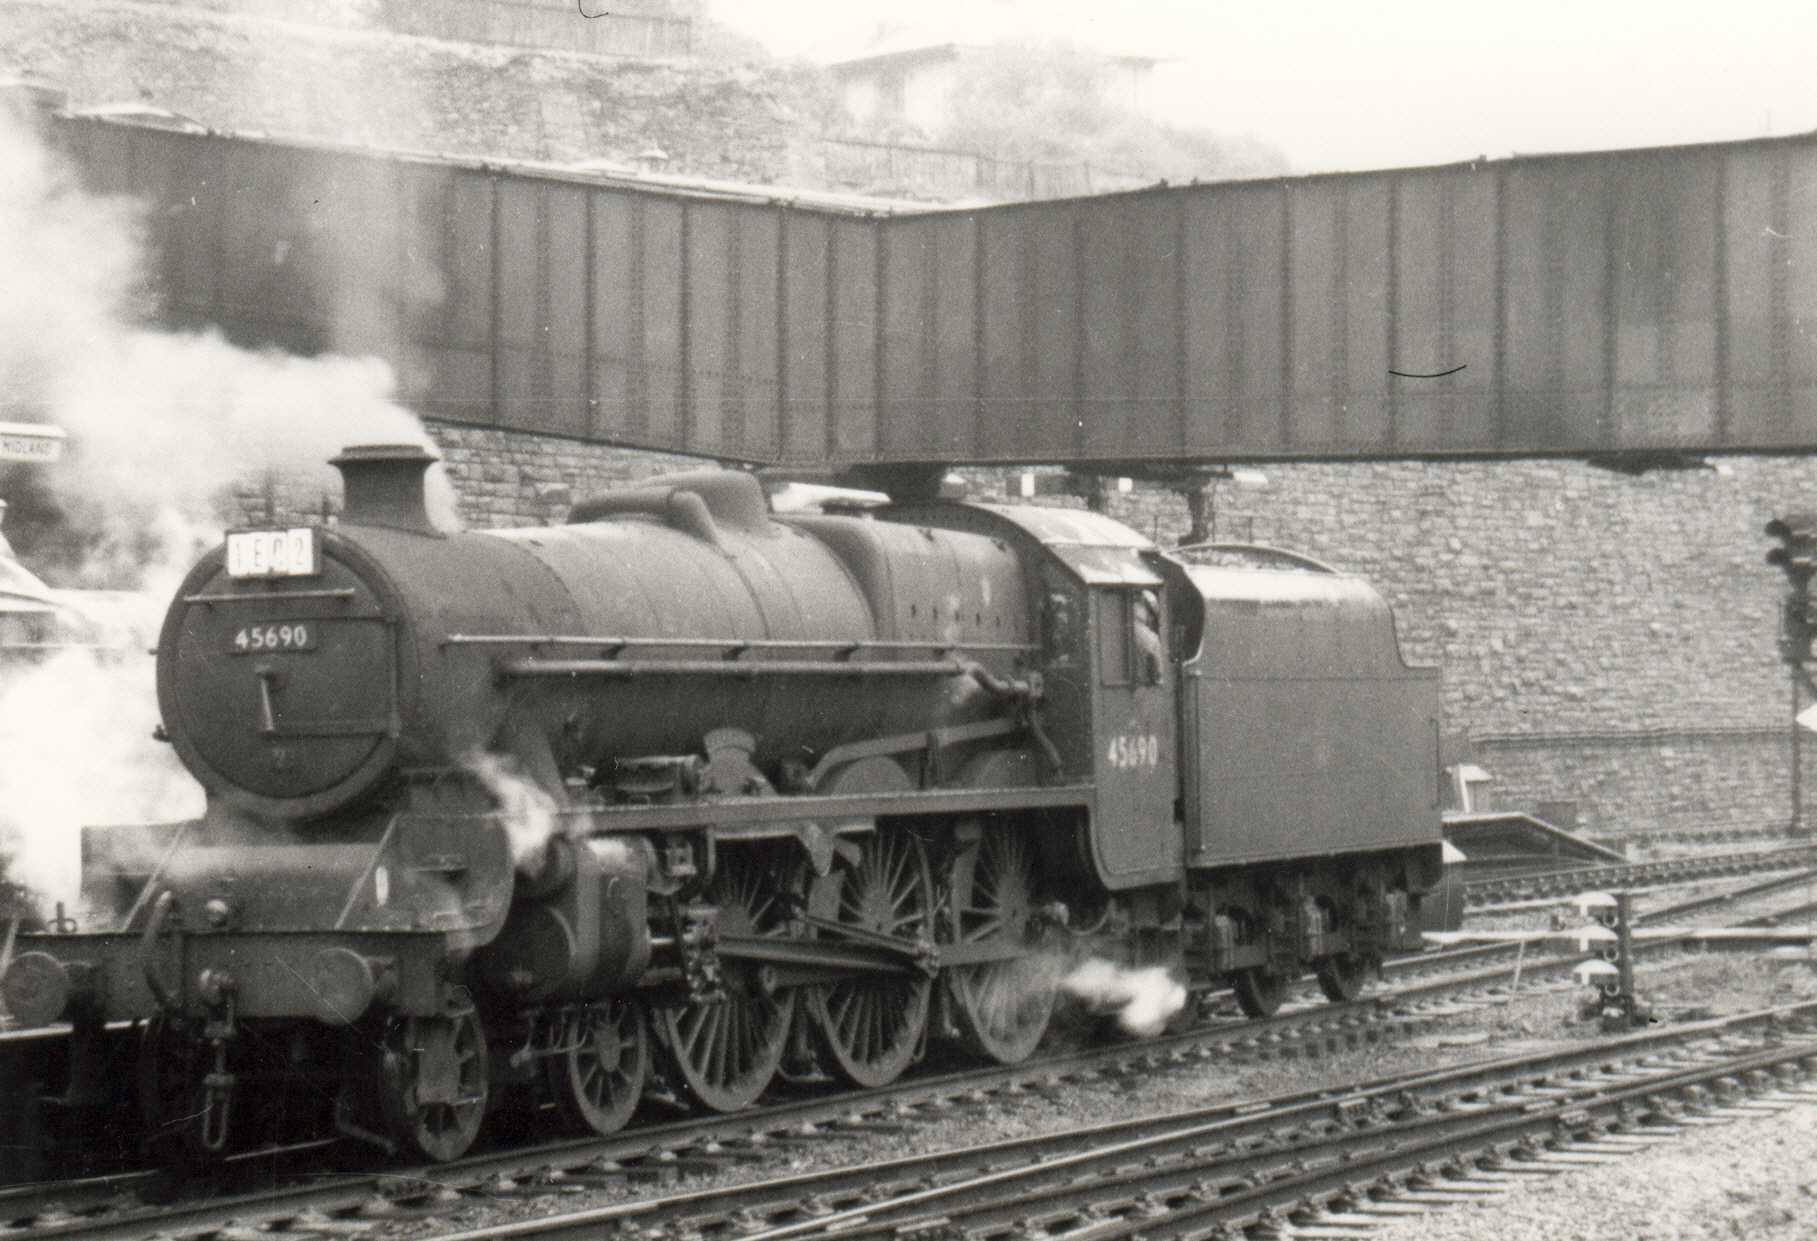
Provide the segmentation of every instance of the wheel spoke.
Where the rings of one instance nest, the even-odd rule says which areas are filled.
[[[742,1005],[735,1005],[729,1000],[715,1007],[714,1035],[708,1049],[708,1063],[715,1080],[729,1084],[739,1075],[735,1066],[742,1050]]]
[[[913,856],[908,848],[893,848],[894,856],[889,856],[892,847],[881,851],[886,855],[880,859],[880,865],[888,869],[888,876],[883,886],[883,890],[892,894],[902,892],[904,885],[905,873]]]
[[[1004,919],[994,914],[984,914],[974,911],[966,911],[965,916],[970,924],[961,937],[967,941],[987,939],[1003,932],[1006,925]]]
[[[718,1010],[710,1005],[690,1010],[684,1020],[690,1021],[684,1048],[684,1054],[692,1058],[702,1039],[711,1025],[715,1024]]]
[[[890,909],[892,916],[892,927],[898,927],[919,920],[919,892],[911,887],[894,894],[891,899]],[[905,917],[902,913],[905,906],[909,909]]]

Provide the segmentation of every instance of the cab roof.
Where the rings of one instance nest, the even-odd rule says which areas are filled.
[[[969,506],[989,513],[1040,543],[1088,586],[1150,588],[1162,586],[1162,580],[1142,558],[1159,550],[1151,540],[1108,516],[1087,510],[1038,506],[975,504]]]

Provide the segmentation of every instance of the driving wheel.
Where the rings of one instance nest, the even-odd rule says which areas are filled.
[[[1035,955],[959,966],[945,972],[953,1016],[963,1045],[973,1054],[1001,1064],[1015,1064],[1029,1057],[1041,1041],[1054,1008],[1058,978],[1051,963]],[[956,942],[1007,942],[1023,948],[1028,942],[1034,904],[1036,873],[1033,853],[1023,833],[993,826],[982,833],[973,863],[970,900],[965,908],[952,911],[952,928]]]
[[[863,974],[811,987],[806,994],[807,1011],[823,1061],[843,1079],[861,1087],[879,1087],[896,1079],[915,1057],[926,1030],[933,979],[928,973],[911,967],[911,971]],[[933,885],[920,841],[906,831],[878,833],[865,841],[856,864],[834,866],[827,875],[811,879],[808,911],[852,928],[902,941],[933,942]],[[819,934],[837,941],[837,933],[822,930]]]
[[[717,1113],[737,1111],[753,1103],[770,1083],[783,1060],[796,1003],[794,991],[770,994],[763,985],[761,971],[736,961],[722,962],[722,999],[659,1008],[654,1024],[667,1064],[690,1099]],[[705,896],[718,909],[718,933],[721,937],[784,936],[789,933],[789,907],[783,895],[783,872],[768,851],[725,849],[720,856],[718,870]]]

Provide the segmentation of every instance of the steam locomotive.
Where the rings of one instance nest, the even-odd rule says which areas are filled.
[[[1441,876],[1437,672],[1403,662],[1389,606],[1367,585],[1309,559],[1260,546],[1174,554],[1095,512],[911,499],[874,509],[778,515],[752,475],[690,471],[578,503],[563,527],[445,534],[426,512],[424,449],[370,444],[342,452],[345,506],[336,526],[234,531],[188,575],[166,617],[156,655],[162,732],[208,793],[199,821],[88,829],[83,840],[87,930],[20,934],[0,994],[22,1025],[72,1025],[68,1094],[79,1093],[106,1028],[137,1022],[136,1095],[152,1136],[192,1151],[222,1151],[268,1087],[314,1083],[341,1130],[432,1161],[458,1157],[507,1102],[551,1098],[576,1125],[610,1133],[651,1093],[716,1111],[746,1107],[780,1075],[822,1074],[869,1087],[890,1081],[934,1045],[1010,1064],[1036,1049],[1055,1005],[1053,961],[1080,942],[1232,988],[1250,1015],[1270,1013],[1306,970],[1337,1000],[1354,996],[1383,954],[1417,945],[1421,900]]]

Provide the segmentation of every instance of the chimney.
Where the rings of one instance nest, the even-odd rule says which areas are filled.
[[[341,521],[346,524],[394,528],[438,537],[442,534],[431,522],[426,505],[424,474],[439,457],[418,444],[369,444],[349,446],[330,462],[340,470],[344,481],[344,499]]]

